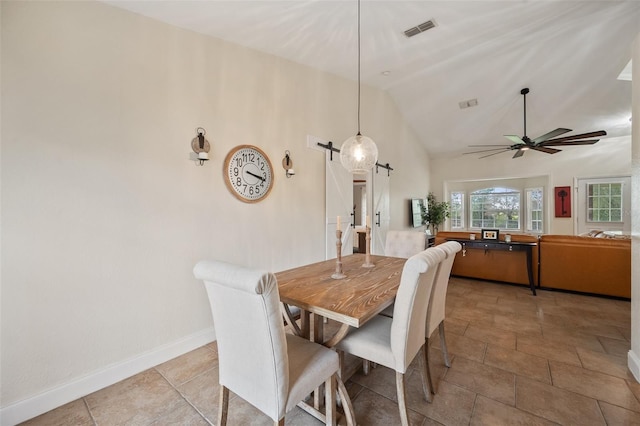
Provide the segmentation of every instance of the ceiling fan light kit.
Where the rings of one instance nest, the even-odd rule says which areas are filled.
[[[478,158],[484,158],[512,150],[516,151],[512,158],[517,158],[522,157],[527,150],[533,150],[549,154],[554,154],[562,151],[551,147],[564,146],[589,145],[597,143],[600,139],[586,139],[607,135],[606,131],[602,130],[558,138],[556,137],[572,131],[571,129],[563,128],[558,128],[534,139],[530,139],[527,135],[526,124],[526,96],[529,92],[529,88],[524,88],[519,92],[523,95],[524,113],[524,130],[522,138],[516,135],[504,135],[513,144],[509,145],[470,145],[470,147],[496,147],[482,150],[463,153],[469,154],[490,152]]]

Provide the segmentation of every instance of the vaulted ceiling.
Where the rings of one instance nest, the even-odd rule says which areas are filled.
[[[521,89],[527,86],[531,90],[527,98],[527,135],[534,138],[559,127],[574,129],[569,135],[604,129],[608,134],[604,139],[631,135],[631,81],[618,79],[624,69],[628,75],[632,41],[640,34],[640,1],[542,1],[538,0],[472,1],[443,1],[361,0],[362,83],[386,90],[433,157],[461,154],[470,150],[467,145],[509,143],[503,135],[523,135],[523,107]],[[357,0],[221,1],[130,1],[108,0],[106,2],[155,19],[262,51],[351,79],[357,79]],[[404,31],[432,19],[437,26],[410,38],[405,36]],[[460,103],[476,99],[477,106],[460,109]]]

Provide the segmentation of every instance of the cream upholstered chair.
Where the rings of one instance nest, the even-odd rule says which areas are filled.
[[[336,349],[396,370],[397,397],[402,425],[408,425],[408,417],[405,394],[404,374],[412,361],[425,345],[425,328],[428,303],[438,265],[445,257],[444,251],[437,248],[430,248],[413,256],[407,260],[402,271],[401,280],[397,293],[393,318],[379,315],[357,329],[351,329],[344,339],[336,345]],[[431,397],[426,374],[426,358],[421,358],[423,382],[423,390],[426,400],[431,402]]]
[[[425,250],[426,239],[426,235],[424,232],[414,231],[409,231],[389,230],[386,235],[385,248],[385,256],[408,258]]]
[[[220,396],[218,418],[218,425],[226,425],[229,390],[253,405],[272,419],[276,425],[284,425],[284,416],[309,394],[324,383],[326,403],[326,424],[335,425],[336,419],[335,403],[337,373],[339,369],[339,357],[335,351],[297,336],[285,333],[276,278],[272,273],[249,269],[217,261],[201,261],[194,268],[195,277],[204,281],[211,306],[218,345]]]
[[[440,340],[446,367],[450,367],[450,362],[446,342],[444,325],[445,313],[446,295],[452,266],[455,259],[456,253],[460,251],[462,247],[457,241],[449,241],[437,246],[445,252],[446,258],[441,262],[437,272],[427,313],[426,328],[426,343],[425,348],[428,349],[430,337],[437,327],[439,329]],[[435,388],[432,381],[431,374],[431,370],[428,364],[428,350],[426,350],[427,358],[427,370],[429,385],[431,390],[435,395]]]

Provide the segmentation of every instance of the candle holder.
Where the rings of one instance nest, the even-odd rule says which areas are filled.
[[[371,268],[375,266],[375,264],[371,262],[370,248],[371,244],[371,228],[368,226],[366,226],[366,239],[365,237],[366,242],[366,246],[365,263],[361,266],[367,268]]]
[[[334,279],[342,279],[347,276],[343,273],[342,266],[342,258],[341,254],[342,248],[342,242],[341,240],[342,232],[339,228],[336,231],[336,249],[337,253],[336,262],[336,269],[335,273],[330,276]]]

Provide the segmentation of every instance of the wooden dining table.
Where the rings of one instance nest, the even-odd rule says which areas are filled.
[[[342,270],[346,278],[336,279],[331,277],[336,270],[336,259],[328,260],[298,267],[276,273],[279,293],[288,322],[297,334],[332,348],[348,333],[350,327],[360,327],[393,303],[400,283],[401,275],[406,259],[374,255],[370,257],[373,267],[363,267],[365,260],[365,254],[355,254],[342,257]],[[356,424],[350,399],[341,380],[338,384],[338,391],[346,416],[348,425]],[[341,325],[335,334],[325,340],[324,331],[325,319],[337,321]],[[296,306],[301,310],[299,327],[290,315],[289,306]],[[317,396],[313,407],[301,407],[312,414],[317,415],[318,403]],[[322,394],[316,391],[316,396]]]

